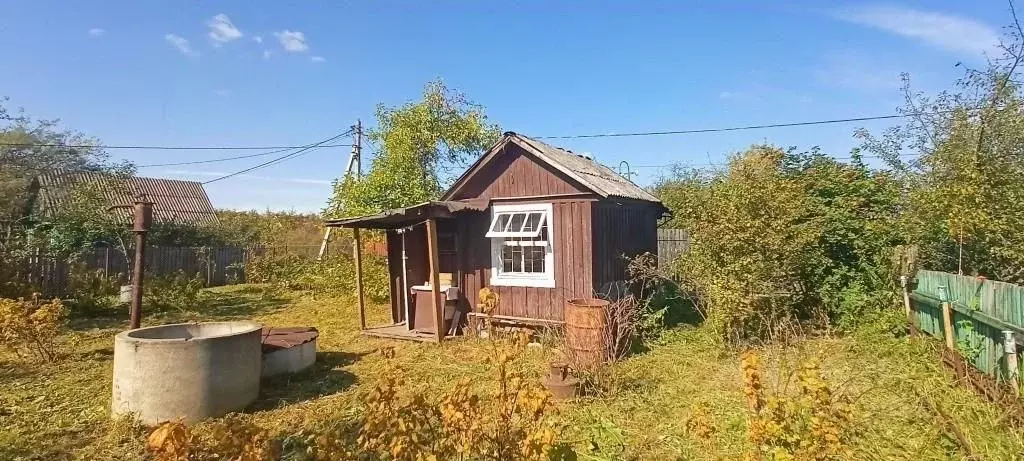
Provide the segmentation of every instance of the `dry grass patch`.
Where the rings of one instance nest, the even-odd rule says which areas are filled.
[[[852,436],[848,447],[857,459],[963,459],[973,454],[982,459],[1018,459],[1024,451],[1021,431],[1008,426],[998,409],[952,381],[927,343],[879,336],[808,340],[796,346],[761,348],[766,393],[795,393],[793,373],[805,358],[817,358],[823,377],[835,392],[848,396],[854,404]],[[749,419],[738,352],[724,349],[704,329],[684,328],[669,331],[646,352],[614,364],[600,377],[598,393],[567,403],[558,403],[552,413],[564,426],[562,439],[574,445],[581,459],[737,459],[750,449],[747,433]],[[386,340],[359,335],[355,304],[344,300],[318,299],[295,293],[267,300],[257,288],[243,286],[211,289],[215,301],[206,313],[178,312],[146,317],[153,324],[184,320],[246,318],[277,326],[312,325],[320,330],[318,365],[306,373],[265,381],[259,401],[242,417],[273,434],[298,436],[350,426],[362,414],[366,395],[389,369],[379,350],[393,347],[396,356],[390,360],[404,370],[407,385],[424,392],[448,393],[458,380],[468,378],[474,391],[486,396],[498,391],[482,340],[458,339],[440,345]],[[126,316],[121,312],[105,318],[74,319],[75,329],[59,338],[63,359],[52,365],[28,365],[0,352],[0,459],[139,459],[144,453],[145,431],[130,421],[109,419],[112,336],[126,325]],[[518,365],[529,377],[539,377],[556,352],[547,346],[527,349]],[[368,324],[385,323],[387,307],[374,306]],[[969,440],[967,447],[957,438],[956,430]],[[202,431],[213,422],[198,425],[194,430]],[[928,408],[940,408],[945,419]]]

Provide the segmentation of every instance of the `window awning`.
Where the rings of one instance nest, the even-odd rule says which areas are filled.
[[[495,213],[493,217],[488,231],[485,237],[494,238],[508,238],[512,237],[531,238],[535,238],[539,236],[542,228],[546,220],[546,213],[542,211],[512,211]]]

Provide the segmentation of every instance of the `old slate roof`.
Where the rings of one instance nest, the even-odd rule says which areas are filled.
[[[195,224],[216,223],[217,219],[214,208],[201,184],[193,181],[140,177],[131,177],[123,178],[101,172],[83,171],[53,171],[38,176],[33,182],[34,196],[33,210],[41,216],[47,216],[64,205],[71,187],[76,184],[86,183],[96,185],[110,205],[130,205],[138,194],[146,194],[154,204],[154,222],[174,222],[186,224]],[[124,210],[125,217],[129,216],[129,210]]]
[[[660,200],[639,186],[605,166],[593,160],[576,154],[572,152],[514,132],[506,132],[501,140],[493,146],[454,183],[441,199],[447,199],[476,171],[500,152],[502,147],[509,142],[516,143],[540,160],[581,184],[602,197],[616,197],[651,202],[661,204]]]

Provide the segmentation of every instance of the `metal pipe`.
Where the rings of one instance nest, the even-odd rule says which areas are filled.
[[[406,317],[407,328],[411,330],[412,326],[412,322],[410,318],[409,300],[410,290],[408,282],[407,263],[408,257],[406,251],[406,233],[412,228],[404,228],[395,231],[401,235],[401,257],[403,296],[403,306]]]

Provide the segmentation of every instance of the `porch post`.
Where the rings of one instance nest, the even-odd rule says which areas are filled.
[[[439,279],[439,262],[436,220],[431,218],[426,221],[427,241],[428,250],[431,287],[431,296],[436,334],[436,341],[440,343],[444,336],[443,313],[443,304],[440,300]]]
[[[354,254],[356,274],[356,280],[358,303],[359,310],[360,330],[366,330],[364,291],[363,281],[362,258],[362,247],[360,237],[360,232],[358,228],[353,228],[354,250]]]

